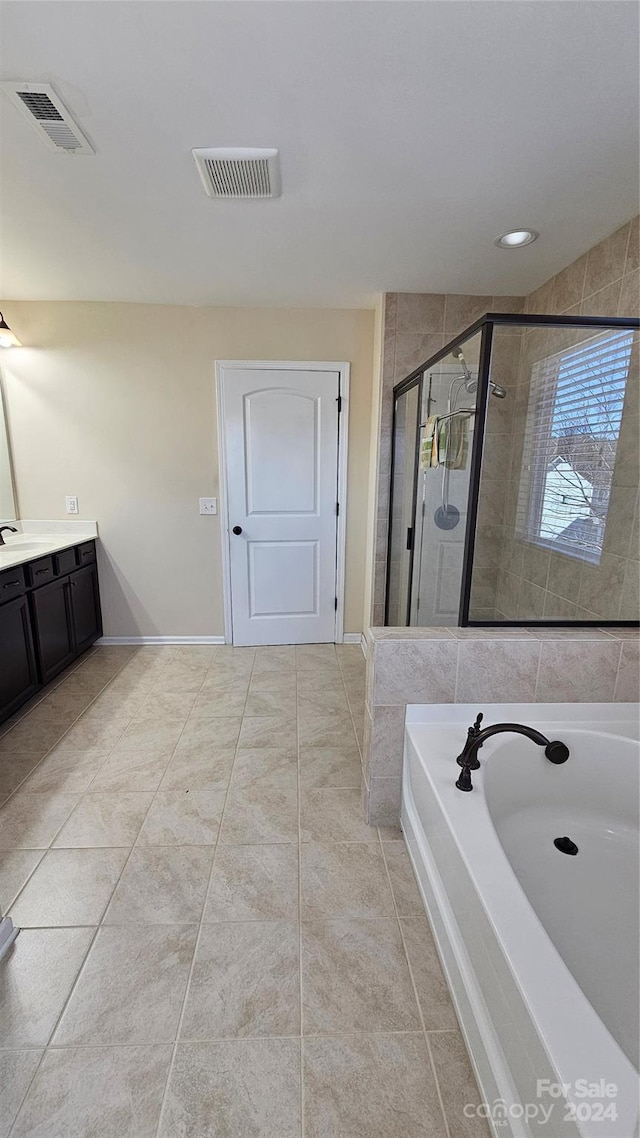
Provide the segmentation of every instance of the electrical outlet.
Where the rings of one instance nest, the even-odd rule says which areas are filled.
[[[66,513],[69,515],[77,515],[79,512],[78,496],[74,495],[65,496],[65,503]]]
[[[218,513],[217,500],[216,498],[199,498],[199,511],[201,515],[215,515]]]

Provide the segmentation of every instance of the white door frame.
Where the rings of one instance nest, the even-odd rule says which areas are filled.
[[[347,475],[350,366],[349,362],[225,360],[218,360],[215,364],[216,378],[219,487],[221,528],[222,574],[224,609],[224,637],[227,644],[232,644],[231,576],[230,567],[230,532],[228,508],[227,463],[226,441],[224,435],[224,374],[234,370],[274,370],[337,371],[339,375],[339,389],[341,401],[339,425],[337,487],[339,507],[337,523],[336,572],[336,587],[337,605],[335,619],[334,641],[342,644],[344,636],[344,605],[347,497]]]

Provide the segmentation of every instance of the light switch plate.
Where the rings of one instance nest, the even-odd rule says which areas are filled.
[[[199,511],[201,515],[215,515],[218,513],[217,498],[199,498]]]
[[[65,496],[65,507],[67,515],[77,515],[79,511],[78,497],[74,495]]]

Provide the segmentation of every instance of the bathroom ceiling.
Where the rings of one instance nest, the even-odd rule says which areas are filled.
[[[477,0],[454,2],[200,2],[19,0],[0,4],[1,78],[52,84],[97,153],[72,157],[49,150],[7,96],[0,97],[2,297],[16,299],[103,300],[206,305],[367,306],[380,290],[506,294],[528,292],[630,217],[638,208],[638,7],[632,2]],[[270,146],[280,149],[283,193],[276,201],[216,201],[205,195],[191,153],[192,147]],[[515,252],[495,248],[495,236],[522,225],[540,231],[538,242]]]

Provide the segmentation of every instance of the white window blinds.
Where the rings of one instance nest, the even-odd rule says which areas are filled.
[[[612,331],[590,338],[588,342],[537,361],[532,366],[516,523],[517,536],[590,560],[598,561],[601,553],[633,339],[630,330]]]

